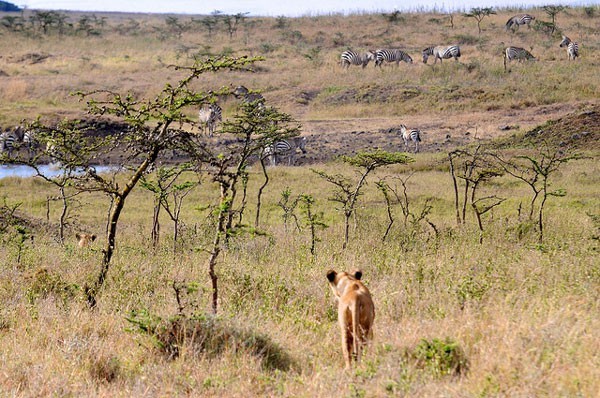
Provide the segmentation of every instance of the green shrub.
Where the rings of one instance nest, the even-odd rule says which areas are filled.
[[[464,375],[468,370],[468,360],[462,348],[456,342],[449,338],[442,340],[434,338],[431,340],[422,339],[409,355],[416,363],[417,367],[426,369],[436,376],[439,377],[447,375],[457,376]]]
[[[228,351],[236,352],[246,352],[259,358],[263,367],[268,370],[289,371],[292,367],[293,361],[289,354],[276,344],[267,336],[247,330],[241,330],[227,324],[224,320],[210,316],[193,316],[189,317],[181,315],[164,320],[159,317],[153,316],[146,311],[133,311],[126,320],[136,327],[132,331],[148,334],[152,337],[155,346],[161,354],[171,360],[180,356],[182,348],[196,355],[204,354],[210,357],[216,357]]]

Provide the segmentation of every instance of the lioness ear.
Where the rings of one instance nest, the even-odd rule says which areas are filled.
[[[333,270],[329,270],[326,275],[329,282],[334,282],[335,278],[336,278],[337,272]]]
[[[354,273],[354,277],[356,280],[360,280],[363,274],[361,270],[356,270]]]
[[[92,241],[96,241],[95,240],[97,237],[94,233],[91,237]]]
[[[80,240],[81,239],[81,235],[78,233],[76,233],[76,239]]]

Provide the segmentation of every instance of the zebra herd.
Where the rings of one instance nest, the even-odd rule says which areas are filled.
[[[364,53],[360,53],[352,50],[346,50],[341,55],[340,64],[345,69],[352,65],[359,65],[364,69],[370,61],[375,61],[375,67],[380,67],[384,62],[395,62],[398,67],[400,61],[412,64],[412,58],[406,51],[399,49],[380,49],[378,50],[368,50]],[[423,63],[427,63],[429,57],[434,57],[434,65],[439,60],[454,58],[456,62],[461,55],[461,51],[459,45],[452,45],[448,46],[432,46],[422,49]],[[503,57],[505,72],[507,69],[507,63],[513,60],[519,61],[532,60],[536,58],[528,51],[520,47],[510,46],[503,49]],[[529,14],[520,14],[512,17],[505,23],[505,29],[513,32],[518,29],[520,25],[526,25],[529,29],[531,22],[535,20],[535,17]],[[579,55],[579,45],[567,37],[563,35],[559,47],[566,47],[569,60],[575,60]]]

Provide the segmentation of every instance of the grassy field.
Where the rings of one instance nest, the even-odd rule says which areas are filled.
[[[109,14],[99,36],[42,34],[1,31],[0,126],[5,128],[40,115],[47,121],[84,116],[84,107],[68,94],[73,90],[106,89],[150,97],[182,75],[165,65],[190,62],[195,54],[265,55],[256,73],[229,72],[202,77],[199,90],[239,84],[262,90],[268,101],[302,122],[315,150],[320,139],[333,141],[338,152],[357,150],[363,141],[345,146],[333,138],[357,130],[373,137],[402,122],[425,130],[425,152],[414,155],[415,163],[380,168],[369,177],[351,225],[348,248],[342,250],[344,222],[338,204],[331,201],[335,188],[310,169],[357,178],[356,170],[343,162],[327,161],[300,167],[274,167],[262,201],[260,229],[233,236],[218,260],[219,317],[210,315],[211,283],[206,265],[214,229],[213,207],[218,203],[218,187],[207,178],[183,200],[179,248],[173,253],[172,223],[163,212],[159,247],[153,248],[151,239],[153,195],[138,186],[128,199],[118,228],[117,249],[96,309],[90,311],[81,288],[96,276],[101,263],[109,198],[96,192],[77,196],[71,203],[66,244],[57,243],[60,203],[46,199],[58,196],[57,188],[38,179],[0,179],[3,203],[0,209],[0,390],[1,396],[121,396],[458,397],[597,397],[600,390],[600,244],[600,165],[598,161],[598,115],[600,9],[571,8],[558,15],[558,26],[581,45],[581,59],[569,63],[556,37],[522,27],[515,35],[504,31],[504,22],[518,11],[504,9],[484,20],[481,36],[473,19],[448,15],[426,13],[404,14],[398,23],[390,23],[382,15],[367,15],[248,19],[232,38],[221,28],[210,37],[200,24],[181,33],[170,29],[163,16]],[[550,190],[564,189],[565,196],[550,196],[545,204],[544,239],[541,243],[535,222],[527,218],[532,192],[526,184],[505,174],[482,184],[479,195],[506,199],[483,217],[483,234],[469,208],[464,224],[458,226],[447,152],[457,147],[434,147],[431,142],[474,131],[460,143],[470,152],[480,139],[501,156],[523,154],[537,157],[546,131],[552,154],[573,149],[586,156],[564,164],[549,177]],[[336,310],[325,276],[327,269],[362,269],[376,306],[375,337],[359,367],[344,372]],[[388,46],[407,48],[415,64],[341,71],[337,61],[345,48],[366,49]],[[291,219],[285,224],[280,199],[288,188],[292,198],[304,193],[314,198],[313,212],[326,227],[318,228],[315,255],[310,253],[311,237],[304,207],[295,209],[301,229]],[[426,45],[457,42],[464,48],[460,64],[422,65],[419,54]],[[395,221],[386,240],[382,241],[388,222],[385,200],[375,183],[383,178],[401,194],[404,179],[411,213],[405,222],[399,202],[391,202]],[[501,42],[531,49],[538,62],[512,65],[512,72],[503,72]],[[251,167],[245,223],[253,224],[262,172]],[[78,248],[74,236],[79,231],[93,232],[100,237],[90,248]],[[235,113],[236,102],[224,99],[225,118]],[[33,53],[51,55],[42,62],[30,63]],[[517,126],[508,131],[497,129],[500,125]],[[530,11],[545,20],[542,9]],[[68,14],[74,22],[82,15]]]

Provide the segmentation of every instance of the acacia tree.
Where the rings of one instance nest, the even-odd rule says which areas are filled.
[[[154,194],[154,204],[152,230],[152,242],[155,249],[158,247],[160,236],[160,225],[159,218],[161,209],[165,210],[173,222],[173,252],[176,252],[178,238],[180,226],[180,213],[184,198],[199,184],[199,181],[179,181],[182,174],[192,170],[188,163],[171,167],[159,167],[156,171],[154,180],[144,175],[140,185]]]
[[[487,182],[493,178],[501,176],[503,173],[493,161],[491,155],[483,150],[481,146],[477,146],[474,150],[462,149],[456,150],[449,153],[450,170],[454,188],[456,217],[459,225],[465,223],[467,206],[469,204],[475,214],[480,232],[480,243],[482,243],[484,229],[483,225],[482,216],[506,200],[495,195],[479,197],[479,190],[483,183]],[[461,196],[458,180],[463,180],[463,191]]]
[[[550,18],[551,20],[549,23],[550,31],[550,35],[553,35],[557,27],[556,24],[556,17],[560,12],[564,11],[566,7],[561,5],[545,5],[547,6],[543,6],[543,8],[546,13]]]
[[[485,8],[475,7],[477,8],[472,8],[469,13],[465,13],[464,16],[469,18],[473,18],[476,19],[477,23],[478,30],[479,36],[481,33],[481,23],[484,18],[488,16],[497,13],[490,7],[483,7]]]
[[[566,195],[565,189],[551,189],[550,177],[559,170],[561,166],[572,160],[580,159],[583,157],[578,154],[569,154],[568,151],[561,149],[552,149],[547,143],[534,155],[521,155],[513,157],[509,159],[505,159],[499,155],[495,156],[503,170],[508,174],[525,183],[530,187],[533,193],[530,203],[529,216],[530,221],[534,219],[534,214],[537,218],[538,234],[538,239],[539,243],[543,243],[544,231],[544,215],[545,205],[549,197],[561,197]]]
[[[212,309],[215,314],[218,309],[218,277],[216,270],[219,254],[232,236],[247,227],[241,223],[241,215],[245,208],[245,189],[248,177],[247,167],[262,151],[264,147],[276,141],[298,135],[300,127],[288,114],[279,112],[276,108],[265,105],[265,99],[259,100],[242,104],[239,112],[231,118],[223,122],[221,128],[214,133],[233,138],[228,140],[229,144],[225,152],[217,152],[207,146],[203,138],[196,135],[187,134],[180,143],[181,149],[186,150],[202,170],[218,185],[220,194],[217,204],[214,208],[216,223],[209,251],[208,268],[212,286]],[[239,195],[238,190],[241,182],[244,187],[244,195]],[[247,61],[254,62],[255,58]]]
[[[130,93],[123,95],[111,91],[103,90],[76,94],[82,99],[87,101],[88,113],[101,117],[110,115],[122,119],[126,128],[118,134],[104,138],[86,136],[74,121],[53,128],[40,126],[40,130],[47,131],[47,148],[51,148],[53,157],[60,161],[62,167],[78,169],[76,184],[77,188],[86,191],[100,191],[106,193],[111,199],[111,205],[107,220],[106,242],[103,251],[102,263],[98,275],[83,287],[90,308],[96,307],[98,295],[105,282],[110,266],[116,243],[118,223],[127,198],[147,171],[153,166],[161,151],[174,147],[187,133],[172,126],[191,121],[186,115],[187,107],[211,101],[222,92],[198,92],[191,89],[191,83],[205,73],[226,70],[245,70],[247,65],[253,62],[258,58],[240,57],[242,58],[219,58],[198,60],[190,67],[173,67],[177,71],[183,71],[186,75],[174,85],[167,84],[163,90],[152,99],[137,99]],[[99,174],[93,165],[97,160],[116,152],[123,155],[122,161],[123,166],[107,174]],[[116,174],[123,175],[126,183],[117,182]]]
[[[383,151],[375,151],[373,152],[362,152],[352,157],[348,156],[342,156],[340,160],[357,168],[359,177],[357,182],[341,174],[331,175],[319,170],[311,170],[315,173],[335,186],[334,196],[330,200],[341,204],[341,211],[343,212],[345,224],[343,249],[346,249],[349,239],[349,228],[351,216],[355,215],[358,198],[362,193],[362,189],[366,181],[367,176],[376,169],[385,166],[396,164],[406,164],[414,160],[403,153],[390,153]]]

